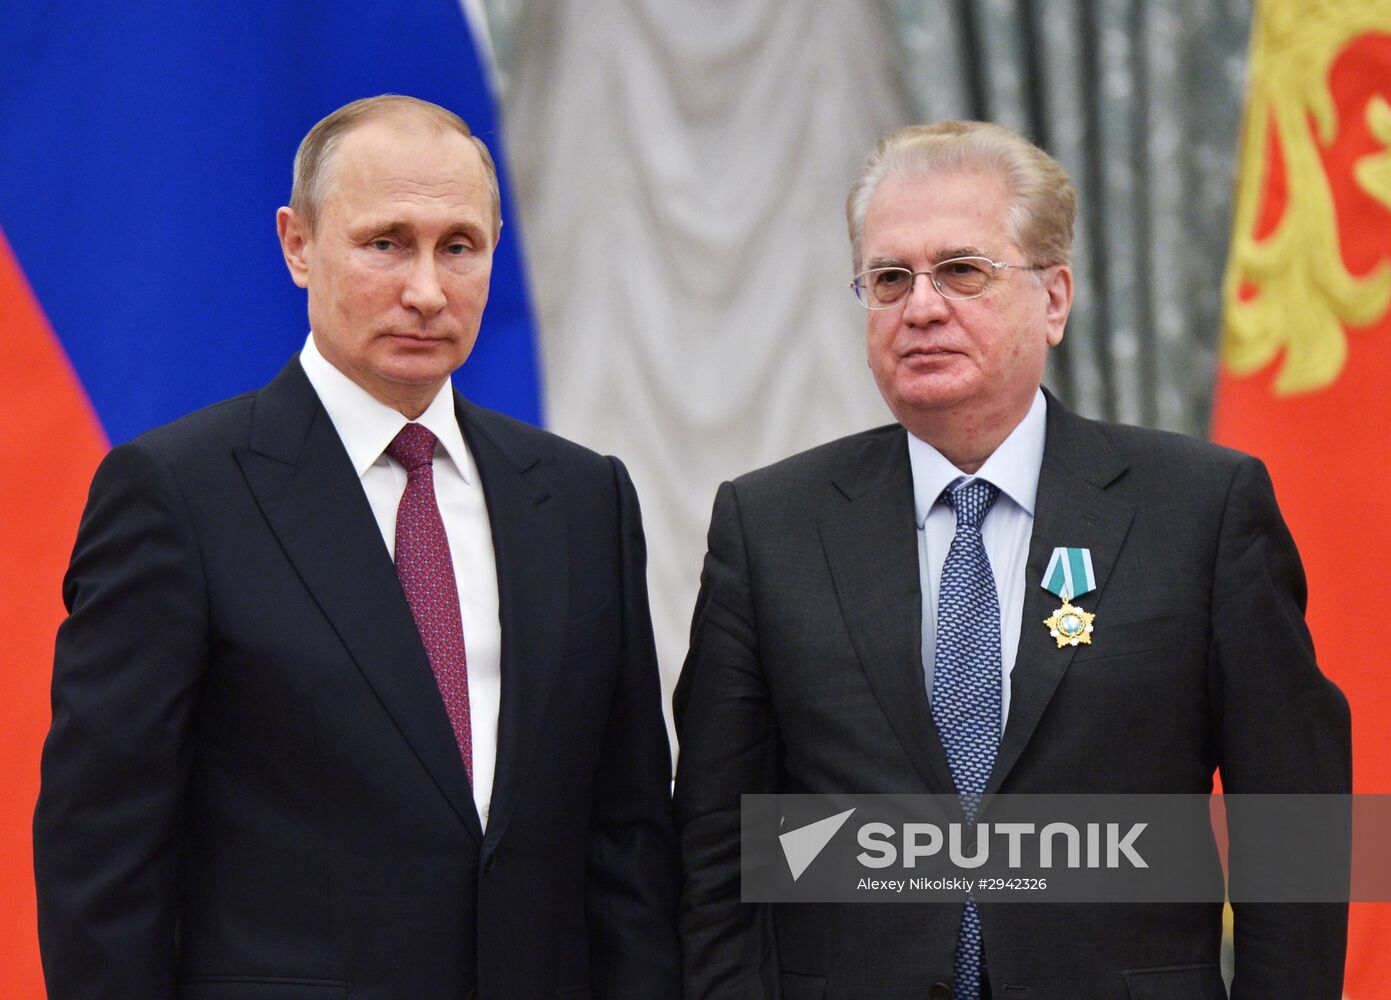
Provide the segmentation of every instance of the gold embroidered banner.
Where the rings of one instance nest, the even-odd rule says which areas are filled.
[[[1391,748],[1382,735],[1391,723],[1391,687],[1385,683],[1387,636],[1380,631],[1391,616],[1386,567],[1391,564],[1391,466],[1385,461],[1391,440],[1391,82],[1391,9],[1386,0],[1262,0],[1256,5],[1233,237],[1224,283],[1225,314],[1213,428],[1214,439],[1259,456],[1271,471],[1283,512],[1299,545],[1309,580],[1308,618],[1323,669],[1347,694],[1354,714],[1354,788],[1360,792],[1391,792]],[[1391,904],[1353,905],[1345,995],[1352,1000],[1382,998],[1391,979]]]

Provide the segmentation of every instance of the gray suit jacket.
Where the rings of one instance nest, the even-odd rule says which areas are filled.
[[[920,593],[910,467],[903,428],[893,425],[836,441],[722,485],[716,500],[690,646],[675,700],[680,756],[675,798],[686,879],[681,918],[689,998],[865,998],[937,996],[951,976],[961,905],[808,904],[760,907],[739,902],[739,795],[756,792],[950,793],[954,786],[930,711],[920,656]],[[1022,633],[1011,680],[1011,708],[987,791],[1011,793],[1208,793],[1217,768],[1228,792],[1348,792],[1350,788],[1349,712],[1343,696],[1318,670],[1303,616],[1306,584],[1263,465],[1249,457],[1181,436],[1093,422],[1074,415],[1049,396],[1047,437],[1028,561]],[[1189,1000],[1224,997],[1218,966],[1222,911],[1216,904],[1009,904],[980,906],[986,948],[996,1000]],[[1238,908],[1234,998],[1337,998],[1340,993],[1346,926],[1345,906],[1245,906]],[[1098,614],[1098,643],[1060,650],[1041,623],[1059,602],[1039,585],[1052,549],[1057,545],[1090,547],[1098,587],[1085,606]]]

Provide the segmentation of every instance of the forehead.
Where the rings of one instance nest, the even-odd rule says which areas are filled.
[[[332,157],[330,182],[324,198],[324,209],[386,210],[422,207],[487,210],[489,199],[485,169],[475,146],[468,138],[451,130],[438,130],[426,124],[370,122],[344,135]]]
[[[950,171],[923,175],[899,174],[888,177],[876,189],[867,208],[863,231],[863,252],[866,261],[876,258],[906,259],[936,258],[970,252],[1000,254],[1016,248],[1008,232],[1009,193],[1004,177],[998,173]]]

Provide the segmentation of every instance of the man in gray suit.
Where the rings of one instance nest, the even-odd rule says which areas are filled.
[[[1219,904],[741,904],[738,813],[741,793],[1209,793],[1218,770],[1227,792],[1343,793],[1350,790],[1349,712],[1341,693],[1319,672],[1304,619],[1304,574],[1263,466],[1253,458],[1176,435],[1098,423],[1073,414],[1040,388],[1047,350],[1061,342],[1074,291],[1069,259],[1076,196],[1061,166],[1030,143],[998,125],[949,122],[894,131],[881,141],[847,202],[859,300],[867,307],[867,362],[897,423],[833,442],[722,485],[716,499],[692,637],[675,704],[681,749],[675,797],[686,879],[681,917],[689,998],[996,998],[1000,1000],[1211,1000],[1226,996],[1218,966],[1222,913]],[[1314,999],[1340,996],[1347,916],[1341,904],[1238,906],[1233,997]],[[1062,620],[1053,613],[1070,598],[1087,611]]]

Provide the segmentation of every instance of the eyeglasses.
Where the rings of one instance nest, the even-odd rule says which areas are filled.
[[[967,256],[942,261],[923,271],[916,272],[904,267],[893,266],[872,268],[861,272],[850,283],[858,301],[870,310],[889,309],[910,295],[918,275],[929,275],[934,287],[945,299],[968,300],[982,296],[1000,272],[1007,269],[1042,270],[1048,265],[1018,265],[991,261],[984,257]]]

